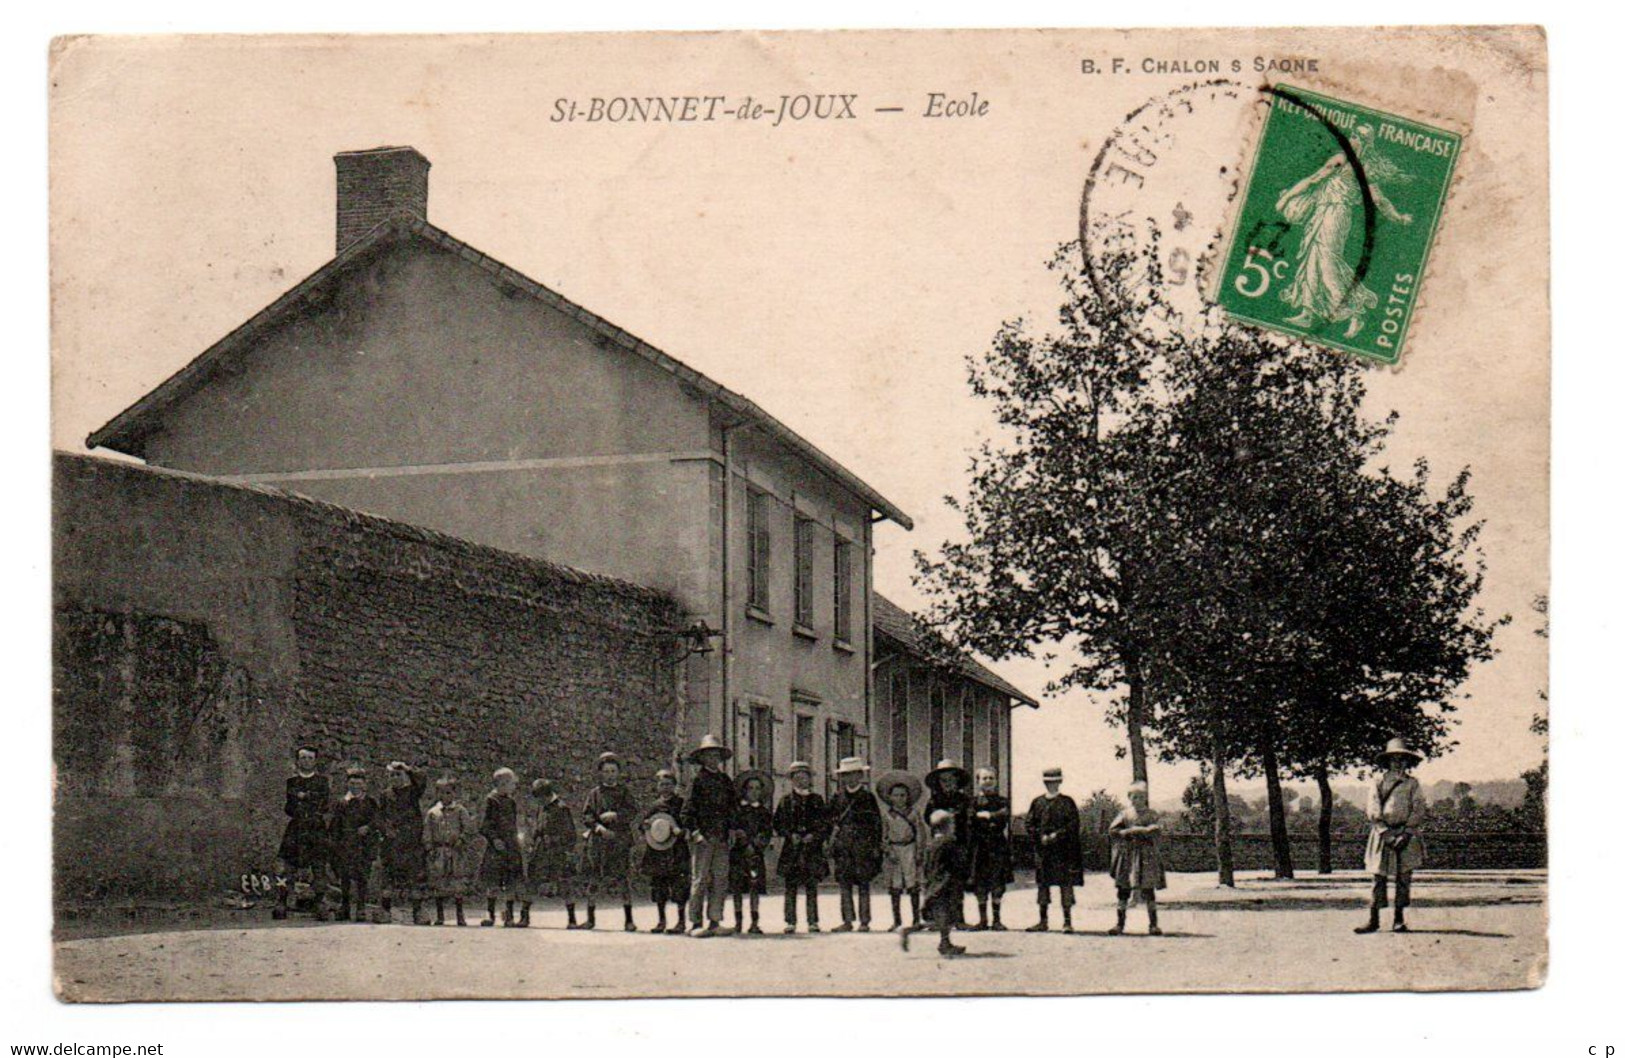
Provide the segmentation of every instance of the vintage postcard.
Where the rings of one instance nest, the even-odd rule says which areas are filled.
[[[61,38],[51,46],[55,990],[67,1002],[1525,990],[1545,981],[1549,351],[1546,50],[1537,27]]]

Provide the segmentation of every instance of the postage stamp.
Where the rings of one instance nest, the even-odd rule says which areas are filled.
[[[1400,358],[1460,150],[1461,136],[1445,129],[1288,85],[1269,88],[1271,98],[1224,260],[1217,292],[1218,303],[1232,317],[1393,365]]]

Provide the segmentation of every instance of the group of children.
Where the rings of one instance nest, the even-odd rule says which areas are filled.
[[[528,927],[535,898],[562,899],[571,929],[594,929],[599,902],[620,900],[626,931],[634,931],[633,877],[641,872],[658,916],[653,932],[716,936],[731,897],[735,933],[760,934],[760,898],[768,892],[769,851],[778,842],[777,872],[782,884],[784,933],[795,933],[804,907],[808,933],[820,932],[818,889],[832,875],[840,897],[841,922],[833,932],[870,931],[872,887],[880,884],[890,898],[891,930],[903,934],[934,928],[945,956],[965,951],[950,940],[953,929],[1004,930],[1002,901],[1013,876],[1010,803],[989,768],[972,775],[953,761],[942,761],[922,779],[901,771],[887,772],[870,786],[868,766],[856,756],[843,759],[835,769],[836,789],[827,800],[814,790],[811,764],[797,760],[787,770],[791,788],[774,804],[774,776],[755,769],[727,775],[728,749],[708,735],[688,757],[700,766],[685,799],[669,769],[656,772],[653,799],[642,806],[623,780],[621,759],[606,752],[597,761],[598,782],[581,803],[579,820],[547,778],[532,783],[533,809],[521,811],[514,771],[499,768],[478,812],[464,800],[452,775],[434,781],[432,805],[422,809],[428,785],[421,770],[398,760],[387,767],[387,790],[374,797],[364,768],[349,767],[344,795],[333,801],[313,748],[300,748],[284,805],[288,821],[279,853],[285,878],[274,916],[287,917],[291,886],[310,888],[317,917],[325,918],[323,873],[330,868],[339,882],[341,919],[367,920],[368,881],[376,863],[381,869],[380,909],[386,921],[396,900],[409,903],[413,923],[430,924],[424,905],[433,901],[433,925],[445,925],[448,901],[458,926],[466,925],[464,899],[485,896],[485,926]],[[1045,792],[1028,808],[1027,825],[1037,859],[1038,921],[1028,931],[1048,931],[1051,890],[1058,890],[1064,931],[1073,932],[1074,888],[1084,882],[1078,805],[1061,792],[1060,768],[1044,772]],[[1112,873],[1118,887],[1118,921],[1110,933],[1121,933],[1130,899],[1144,900],[1153,934],[1157,933],[1155,891],[1165,885],[1157,843],[1161,830],[1140,783],[1130,789],[1130,806],[1112,822]],[[974,897],[978,920],[970,925],[964,907],[966,894]]]

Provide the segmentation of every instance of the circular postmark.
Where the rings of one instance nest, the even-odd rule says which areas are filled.
[[[1150,328],[1191,329],[1209,313],[1208,280],[1220,263],[1228,214],[1244,186],[1249,160],[1242,156],[1258,108],[1280,100],[1300,106],[1317,117],[1346,159],[1365,205],[1365,223],[1354,273],[1362,278],[1369,266],[1374,238],[1374,214],[1368,182],[1356,151],[1345,133],[1289,88],[1250,84],[1220,78],[1191,83],[1149,100],[1124,117],[1102,145],[1089,170],[1080,205],[1080,244],[1086,277],[1096,296],[1119,312],[1136,315]],[[1237,233],[1237,237],[1266,244],[1283,257],[1293,225],[1284,220],[1259,231]]]

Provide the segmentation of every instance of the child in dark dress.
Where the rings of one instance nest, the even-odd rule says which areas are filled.
[[[526,872],[532,897],[563,899],[570,929],[578,928],[575,900],[575,880],[578,834],[573,814],[550,780],[543,778],[532,783],[531,794],[539,802],[530,830],[531,853]],[[529,926],[532,899],[522,902],[520,926]]]
[[[690,888],[690,849],[676,821],[681,817],[684,800],[679,793],[676,774],[668,769],[660,769],[655,776],[656,797],[644,814],[639,827],[646,844],[641,863],[641,870],[649,882],[651,900],[657,908],[657,924],[652,931],[657,934],[681,935],[686,932],[684,911]],[[667,904],[673,905],[674,917],[668,922]]]
[[[309,891],[313,897],[315,917],[320,921],[326,918],[322,892],[327,861],[328,819],[331,797],[329,779],[317,771],[317,754],[314,748],[305,745],[296,751],[296,775],[287,779],[284,807],[288,819],[278,851],[278,871],[282,881],[277,892],[277,905],[272,913],[274,919],[285,919],[288,914],[291,891],[298,889]]]
[[[347,792],[334,806],[330,828],[332,861],[341,885],[340,920],[350,920],[354,896],[354,922],[365,922],[369,874],[378,849],[378,802],[368,794],[368,779],[364,768],[353,766],[346,770]]]
[[[773,815],[768,803],[771,780],[767,773],[757,770],[740,773],[736,781],[742,795],[734,820],[730,859],[730,891],[732,895],[736,932],[760,935],[760,899],[767,891],[766,854],[773,840]],[[743,906],[748,895],[751,925],[746,929],[743,919]]]
[[[600,754],[598,766],[600,781],[589,793],[582,810],[585,843],[584,864],[589,886],[586,916],[581,928],[590,930],[596,927],[596,909],[598,901],[606,895],[619,897],[623,906],[625,932],[636,932],[631,895],[631,841],[637,810],[633,796],[622,781],[620,758],[614,752]]]
[[[427,881],[427,862],[423,839],[423,813],[421,802],[427,782],[420,772],[402,761],[393,761],[386,769],[390,786],[381,798],[379,815],[385,887],[381,896],[381,906],[386,918],[392,913],[394,900],[401,897],[410,900],[412,924],[427,924],[420,914]]]
[[[486,839],[480,879],[487,895],[487,916],[481,923],[481,927],[493,927],[496,921],[496,908],[499,901],[505,902],[502,920],[505,927],[515,926],[514,911],[515,894],[523,885],[523,861],[518,832],[518,805],[513,795],[517,785],[517,776],[511,769],[504,767],[493,772],[494,789],[486,795],[479,834]]]

